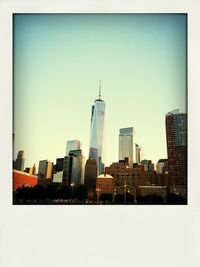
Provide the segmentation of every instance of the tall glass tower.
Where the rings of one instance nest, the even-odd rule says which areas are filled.
[[[134,143],[135,135],[135,131],[133,127],[129,127],[127,128],[121,128],[119,132],[119,160],[124,160],[125,157],[128,157],[130,161],[130,165],[131,167],[134,161],[135,163],[135,141]]]
[[[102,155],[103,141],[104,125],[105,107],[105,103],[101,98],[101,82],[100,80],[99,89],[99,98],[95,100],[95,101],[92,107],[91,118],[91,128],[90,141],[89,158],[92,158],[96,160],[98,167],[98,175],[102,173],[103,171]]]

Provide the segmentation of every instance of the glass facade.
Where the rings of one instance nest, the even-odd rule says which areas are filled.
[[[186,114],[182,114],[184,113],[180,114],[174,114],[173,119],[173,123],[174,141],[174,145],[177,146],[186,146],[187,142],[187,119]]]
[[[76,184],[81,184],[83,177],[83,159],[82,150],[78,149],[80,150],[71,150],[69,154],[69,156],[72,156],[73,158],[72,170],[71,175],[71,183]]]
[[[101,174],[103,171],[102,154],[103,156],[103,141],[104,127],[105,107],[105,102],[101,99],[99,94],[99,99],[97,99],[92,107],[91,122],[91,128],[90,141],[89,158],[95,159],[97,163],[98,167],[98,174]]]
[[[41,179],[50,179],[52,178],[53,164],[51,161],[47,160],[41,160],[40,162],[39,160],[38,176]]]
[[[185,199],[187,192],[187,113],[181,113],[177,110],[170,112],[166,114],[166,137],[167,143],[168,163],[168,167],[170,183],[170,188],[171,192],[175,192],[181,194]]]
[[[132,127],[127,127],[129,128],[124,128],[120,129],[119,136],[119,160],[124,160],[125,157],[129,157],[130,159],[130,165],[132,165],[135,160],[134,151],[135,151],[134,136],[134,128]]]
[[[79,140],[69,140],[71,141],[67,141],[66,154],[66,156],[68,156],[70,151],[75,150],[80,150],[81,148],[81,144]]]

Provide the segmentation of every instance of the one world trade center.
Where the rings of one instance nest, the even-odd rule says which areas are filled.
[[[104,127],[105,107],[105,103],[101,98],[101,82],[100,80],[99,89],[99,98],[95,100],[95,101],[92,107],[91,118],[91,126],[90,141],[89,158],[92,158],[96,160],[98,167],[98,175],[102,173],[103,173],[104,166],[102,162],[103,142]]]

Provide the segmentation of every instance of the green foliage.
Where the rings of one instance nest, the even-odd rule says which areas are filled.
[[[140,204],[154,204],[158,205],[160,204],[164,204],[164,200],[163,200],[162,196],[154,194],[149,194],[144,196],[139,195],[141,196],[137,196],[137,203]]]
[[[80,203],[84,203],[87,198],[88,192],[87,188],[83,185],[75,186],[73,187],[65,185],[51,183],[46,186],[42,185],[37,185],[33,187],[28,187],[24,186],[20,188],[18,188],[14,194],[14,203],[19,204],[41,204],[45,203],[49,204],[56,199],[61,201],[57,203],[63,203],[64,200],[68,200],[70,201],[75,200],[77,204]],[[141,196],[142,195],[137,196],[137,204],[157,204],[155,205],[165,204],[163,199],[160,195],[153,194],[149,195]],[[166,204],[175,205],[183,205],[187,204],[187,200],[179,195],[171,193],[167,195]],[[114,204],[134,204],[134,196],[127,192],[125,198],[124,194],[117,194],[114,199]],[[113,200],[112,194],[108,193],[104,193],[100,195],[100,200],[105,204],[111,204]]]
[[[34,204],[39,203],[43,204],[44,202],[48,204],[48,203],[52,203],[53,200],[66,200],[77,199],[81,201],[86,200],[87,198],[88,191],[85,186],[81,185],[73,187],[65,185],[55,184],[57,183],[51,183],[46,186],[42,185],[37,185],[33,187],[27,187],[23,186],[23,187],[17,189],[14,195],[14,203],[29,204]]]
[[[112,202],[112,194],[110,193],[102,193],[100,196],[100,201],[107,202]]]
[[[114,199],[114,203],[117,204],[134,204],[134,196],[127,192],[126,195],[126,196],[123,194],[117,194]]]
[[[117,194],[114,199],[114,203],[117,204],[124,204],[124,195],[122,194]]]
[[[183,205],[187,204],[187,200],[185,199],[181,196],[177,194],[171,193],[167,195],[167,204],[175,205],[179,204],[177,205]]]
[[[76,189],[76,196],[78,199],[79,200],[86,200],[87,198],[88,191],[86,187],[83,185],[79,185]]]

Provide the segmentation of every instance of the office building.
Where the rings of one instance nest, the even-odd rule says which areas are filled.
[[[134,138],[135,132],[133,127],[130,127],[126,128],[121,128],[119,132],[119,160],[124,160],[125,157],[129,157],[130,159],[130,166],[131,168],[134,161],[135,163],[135,145]]]
[[[33,175],[36,175],[37,173],[36,163],[35,165],[34,163],[33,168]]]
[[[105,103],[101,98],[101,84],[100,82],[99,89],[99,98],[95,100],[95,101],[92,107],[91,118],[91,126],[90,137],[90,141],[89,158],[92,158],[96,160],[98,168],[98,174],[101,174],[103,171],[103,164],[102,160],[103,152],[103,145],[104,127],[105,107]]]
[[[53,163],[51,161],[47,160],[41,160],[39,163],[38,174],[38,178],[43,180],[46,179],[52,179],[53,171]]]
[[[63,168],[64,158],[57,158],[56,160],[56,164],[54,166],[54,172],[58,172],[63,171]]]
[[[69,155],[64,157],[63,164],[63,183],[68,185],[75,184],[73,185],[78,185],[83,184],[84,176],[84,158],[82,154],[82,150],[80,149],[76,150],[70,150]],[[61,170],[62,169],[58,170],[61,171]]]
[[[19,151],[17,157],[16,161],[14,163],[14,168],[15,170],[24,171],[24,164],[25,162],[24,151]]]
[[[118,160],[120,161],[115,163],[117,164],[120,164],[128,166],[130,166],[130,157],[125,157],[124,160]]]
[[[160,186],[165,186],[169,187],[169,178],[168,173],[155,173],[154,184]]]
[[[73,150],[80,150],[81,148],[81,144],[79,140],[69,140],[71,141],[67,141],[66,152],[66,156],[68,156],[70,151]]]
[[[144,152],[142,147],[137,144],[135,144],[135,161],[136,163],[140,163],[144,158]]]
[[[180,113],[179,110],[174,110],[168,113],[167,113],[165,118],[166,126],[167,151],[168,157],[168,168],[170,184],[170,188],[171,192],[179,193],[181,196],[186,198],[187,188],[187,115],[184,113]]]
[[[82,155],[82,159],[81,172],[81,184],[84,185],[85,171],[85,167],[86,161],[85,160],[85,156]]]
[[[73,157],[73,166],[71,176],[71,183],[76,184],[76,185],[83,184],[84,168],[83,166],[84,162],[84,158],[82,154],[82,150],[81,149],[77,150],[71,150],[68,155]]]
[[[71,182],[72,174],[73,173],[75,173],[75,164],[76,160],[75,156],[66,156],[64,157],[63,166],[63,184],[70,185],[71,185],[72,181]]]
[[[58,158],[56,159],[56,163],[57,164],[53,165],[53,182],[56,183],[62,183],[63,175],[63,168],[64,158]]]
[[[97,169],[98,167],[97,168],[97,163],[95,159],[91,158],[87,160],[85,167],[85,172],[84,185],[90,190],[95,190],[96,184],[96,179],[98,171]]]
[[[25,172],[31,174],[36,175],[36,170],[37,172],[36,167],[36,166],[34,163],[33,167],[26,167],[24,171]]]
[[[135,153],[136,159],[136,163],[140,163],[140,146],[137,144],[135,144]]]
[[[151,160],[147,160],[145,159],[141,161],[141,164],[144,168],[144,176],[145,184],[148,185],[156,184],[156,171],[154,169],[154,165]]]
[[[163,174],[168,173],[168,159],[159,159],[159,161],[157,163],[156,168],[156,172],[159,174]]]
[[[151,160],[147,160],[145,159],[141,161],[141,163],[144,167],[144,170],[148,172],[153,172],[154,170],[154,165]]]
[[[168,159],[159,159],[158,163],[157,161],[156,170],[156,179],[155,183],[156,185],[165,186],[163,185],[169,186],[168,168]]]

